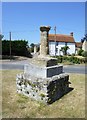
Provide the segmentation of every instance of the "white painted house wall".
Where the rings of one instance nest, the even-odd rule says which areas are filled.
[[[66,43],[64,42],[59,42],[57,43],[56,41],[56,50],[55,49],[55,42],[49,42],[49,55],[54,56],[55,55],[55,51],[56,53],[56,55],[63,55],[63,52],[59,50],[61,50],[61,47],[64,47]],[[68,50],[67,51],[68,55],[69,54],[75,53],[75,43],[67,43],[67,47],[68,45],[70,49]]]
[[[67,45],[69,48],[67,51],[68,54],[73,54],[74,53],[75,55],[75,43],[67,43]]]
[[[85,40],[82,45],[82,50],[87,51],[87,41]]]
[[[65,42],[58,42],[58,45],[55,47],[58,49],[58,53],[57,51],[56,55],[63,55],[63,52],[59,50],[61,50],[62,49],[60,48],[65,46]]]
[[[55,54],[55,42],[49,42],[49,55],[54,56]]]

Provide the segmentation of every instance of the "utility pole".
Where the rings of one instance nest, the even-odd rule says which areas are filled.
[[[54,27],[55,35],[55,58],[56,56],[56,26]]]
[[[11,32],[9,32],[10,44],[10,61],[11,59]]]

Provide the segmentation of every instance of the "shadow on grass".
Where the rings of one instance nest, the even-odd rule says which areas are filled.
[[[2,59],[10,59],[10,58],[14,60],[19,58],[19,56],[11,56],[11,57],[8,55],[2,55]]]
[[[20,60],[20,56],[12,56],[11,57],[7,55],[2,55],[2,59],[4,60],[8,59],[11,60],[9,59],[14,60],[19,60],[19,58]],[[28,58],[32,58],[32,57],[31,53],[30,55],[26,56],[27,57]],[[21,56],[22,57],[26,57],[24,56],[23,56]],[[26,58],[22,58],[25,59],[26,59]]]
[[[50,98],[49,96],[49,99],[47,103],[48,105],[49,103],[49,105],[63,97],[65,95],[72,91],[74,88],[70,87],[65,91],[67,92],[62,92],[58,93],[60,92],[56,93],[56,97],[52,97]]]

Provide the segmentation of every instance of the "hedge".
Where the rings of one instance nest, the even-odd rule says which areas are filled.
[[[76,64],[87,63],[87,58],[86,57],[82,58],[78,58],[73,56],[58,56],[56,57],[58,61],[58,63],[63,63],[69,61],[71,63]]]
[[[31,56],[30,53],[27,48],[28,46],[28,41],[22,40],[13,40],[15,41],[11,41],[11,55],[18,56]],[[2,40],[2,55],[10,55],[10,41],[8,40]]]

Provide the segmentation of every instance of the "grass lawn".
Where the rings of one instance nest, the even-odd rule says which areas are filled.
[[[3,99],[2,106],[2,117],[5,118],[84,118],[85,116],[85,75],[79,74],[69,74],[70,76],[70,82],[73,84],[69,85],[74,88],[71,92],[64,96],[62,98],[50,105],[45,105],[42,103],[36,101],[24,96],[24,95],[17,94],[16,89],[16,74],[21,72],[23,71],[17,70],[3,70],[2,73],[2,82],[3,80],[2,89],[2,95]]]

